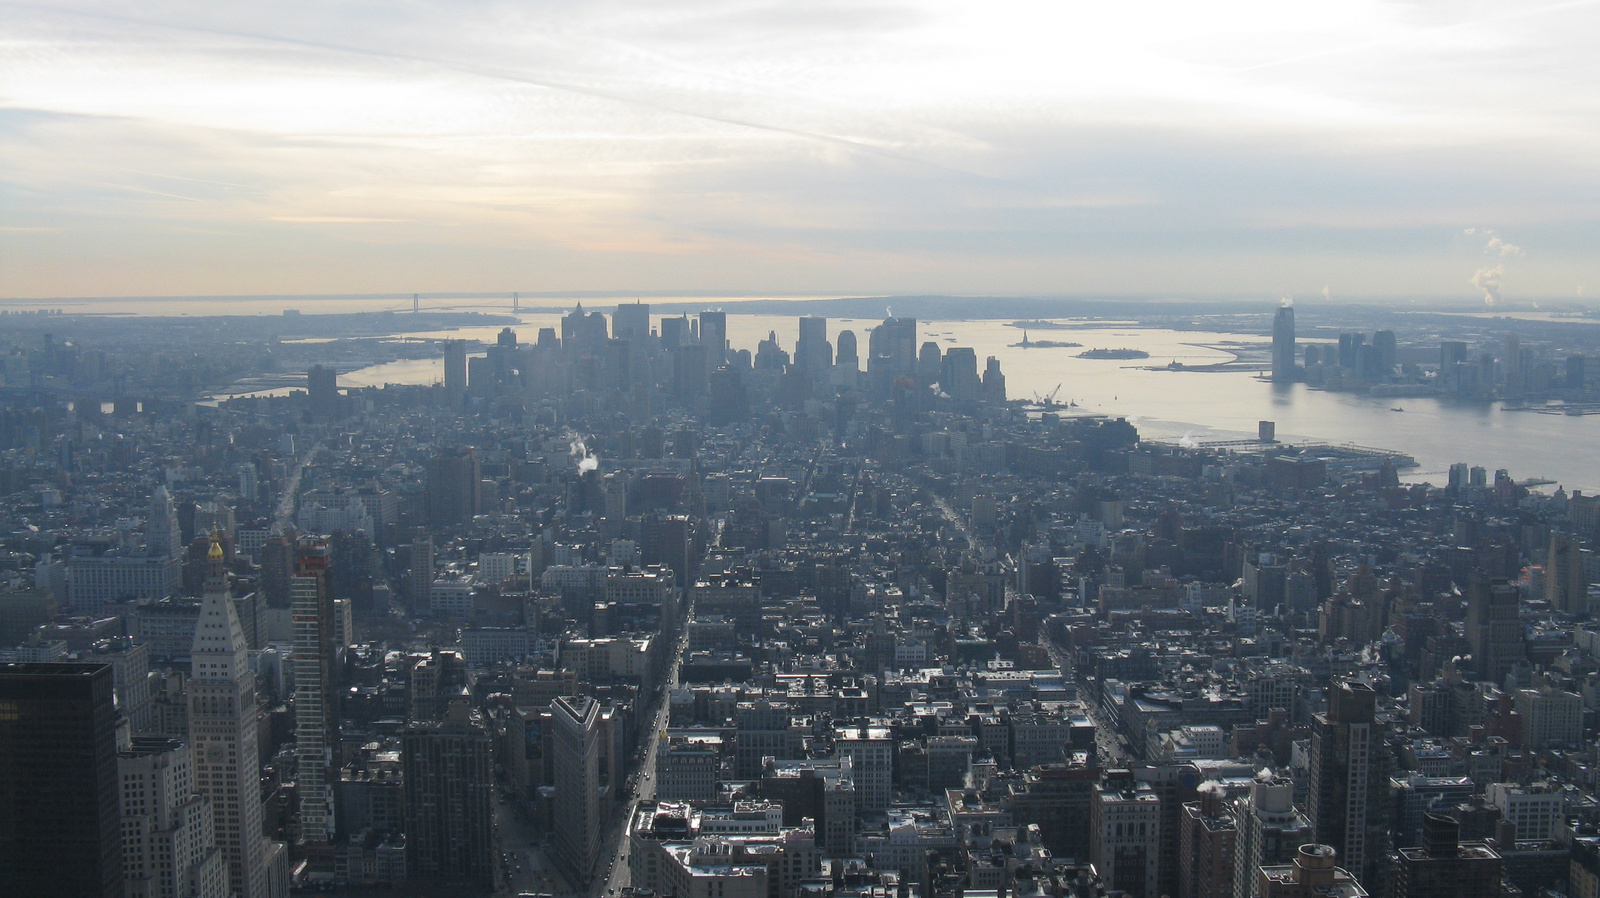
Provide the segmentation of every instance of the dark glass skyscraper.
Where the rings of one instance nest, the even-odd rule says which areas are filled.
[[[123,897],[124,883],[112,666],[89,663],[0,663],[0,895],[57,895]]]

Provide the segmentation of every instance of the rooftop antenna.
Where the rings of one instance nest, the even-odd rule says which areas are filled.
[[[418,313],[420,309],[419,295],[415,293],[413,295],[413,313]]]

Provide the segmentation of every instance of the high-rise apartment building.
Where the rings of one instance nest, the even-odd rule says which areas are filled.
[[[552,763],[554,790],[554,816],[560,823],[555,832],[555,858],[573,884],[581,887],[589,881],[600,849],[603,788],[599,740],[601,708],[598,702],[586,696],[561,696],[551,702],[553,734]]]
[[[301,538],[295,546],[295,573],[290,582],[294,657],[294,696],[297,772],[296,781],[300,799],[299,840],[303,843],[329,843],[334,839],[334,790],[337,779],[333,753],[336,720],[332,679],[335,646],[333,613],[324,578],[331,558],[328,544],[320,539]]]
[[[0,663],[0,894],[22,896],[70,895],[124,898],[123,846],[119,825],[119,802],[113,672],[109,665],[97,663]]]
[[[1237,820],[1229,811],[1220,788],[1202,788],[1199,800],[1183,803],[1179,829],[1177,898],[1232,898],[1234,890],[1235,858],[1237,847]]]
[[[121,793],[121,828],[128,895],[138,898],[225,898],[229,894],[226,862],[216,844],[210,801],[195,791],[192,747],[184,741],[160,736],[134,737],[129,748],[119,752],[117,764]]]
[[[1252,780],[1248,794],[1236,801],[1234,808],[1237,829],[1233,883],[1233,898],[1259,898],[1259,884],[1255,872],[1258,867],[1284,864],[1292,861],[1299,846],[1314,841],[1312,823],[1294,806],[1294,785],[1291,779],[1263,773]]]
[[[194,751],[195,790],[211,801],[217,845],[227,861],[230,894],[243,898],[268,898],[271,894],[268,873],[269,856],[281,849],[270,845],[264,835],[259,760],[259,720],[255,676],[248,662],[246,639],[230,594],[220,544],[213,541],[208,557],[209,571],[191,653],[192,673],[187,685],[190,741]]]
[[[1335,848],[1348,870],[1363,882],[1375,881],[1374,873],[1386,849],[1383,826],[1387,813],[1389,764],[1381,757],[1388,750],[1375,723],[1376,693],[1367,683],[1351,680],[1337,680],[1329,687],[1327,710],[1313,716],[1308,813],[1318,842]]]

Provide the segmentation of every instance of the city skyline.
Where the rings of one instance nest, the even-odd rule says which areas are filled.
[[[256,10],[222,7],[9,4],[0,47],[1,297],[348,293],[516,289],[844,293],[1253,295],[1577,299],[1600,288],[1600,271],[1586,252],[1597,230],[1593,66],[1581,42],[1599,14],[1589,2],[1472,7],[1379,3],[1289,9],[1245,4],[1067,10],[1024,4],[979,12],[953,4],[821,5],[801,10],[710,2],[638,8],[623,4],[530,11],[502,4]]]

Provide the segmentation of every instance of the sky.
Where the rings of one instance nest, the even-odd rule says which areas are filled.
[[[62,0],[41,4],[0,2],[0,298],[422,292],[682,291],[823,294],[1121,295],[1328,298],[1435,296],[1485,303],[1582,302],[1600,291],[1600,53],[1600,2],[1072,2],[833,0],[544,0],[195,2]]]

